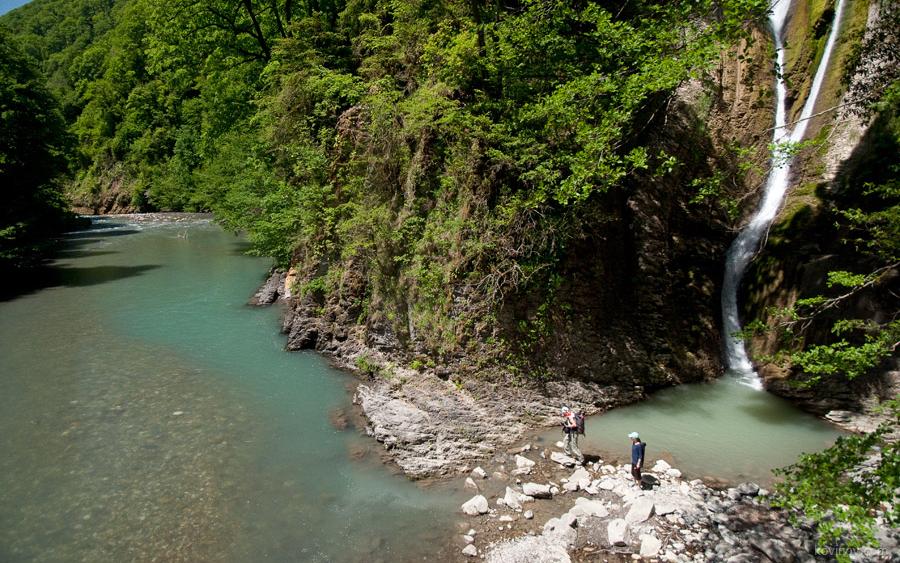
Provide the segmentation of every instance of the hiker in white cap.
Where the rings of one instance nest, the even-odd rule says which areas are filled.
[[[576,415],[569,407],[563,405],[561,412],[563,419],[562,428],[564,435],[565,453],[570,456],[575,457],[579,463],[584,463],[584,456],[578,448],[578,436],[579,430]]]
[[[638,487],[641,487],[641,469],[644,463],[644,456],[646,444],[641,441],[638,432],[631,432],[628,436],[632,442],[632,452],[631,473]]]

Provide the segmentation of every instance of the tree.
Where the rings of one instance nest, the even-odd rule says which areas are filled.
[[[62,117],[57,104],[44,85],[45,79],[39,74],[33,61],[27,57],[7,32],[0,28],[0,183],[2,203],[0,207],[0,269],[20,269],[32,266],[40,259],[40,250],[44,249],[46,237],[62,228],[70,216],[57,179],[68,169],[65,154],[69,146]]]

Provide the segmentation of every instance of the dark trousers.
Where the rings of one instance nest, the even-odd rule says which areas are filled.
[[[641,482],[641,468],[635,465],[632,465],[631,473],[634,478],[637,482]]]

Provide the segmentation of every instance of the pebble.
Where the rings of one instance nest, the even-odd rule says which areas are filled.
[[[530,520],[534,518],[534,512],[530,510],[528,510],[524,512],[524,518],[528,520]]]
[[[475,557],[478,555],[478,551],[475,547],[475,546],[471,544],[467,546],[462,550],[463,554],[470,557]]]

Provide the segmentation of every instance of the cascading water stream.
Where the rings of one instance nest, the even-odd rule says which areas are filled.
[[[793,130],[789,130],[786,121],[786,99],[787,91],[782,74],[784,67],[784,48],[782,35],[790,5],[790,0],[775,0],[769,17],[776,50],[776,105],[773,143],[775,147],[762,201],[756,213],[748,225],[739,233],[727,252],[721,300],[723,315],[723,334],[725,358],[728,369],[743,383],[757,389],[762,389],[762,382],[749,360],[743,340],[734,336],[741,328],[737,302],[737,293],[742,277],[760,246],[760,242],[778,211],[788,187],[792,157],[780,156],[778,147],[786,142],[795,143],[802,140],[816,101],[840,27],[844,0],[837,0],[832,28],[808,96],[800,116]]]

